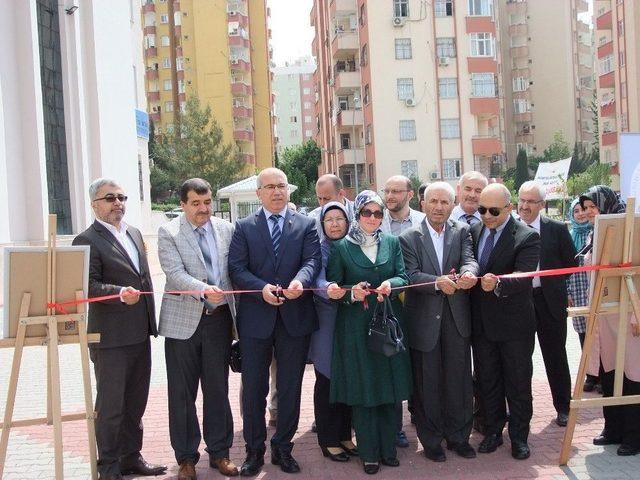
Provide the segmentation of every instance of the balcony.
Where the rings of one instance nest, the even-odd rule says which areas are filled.
[[[591,45],[588,45],[581,42],[578,42],[578,53],[583,55],[587,55],[590,56],[592,52],[592,48]]]
[[[337,120],[337,125],[343,127],[355,127],[362,126],[364,122],[363,111],[362,109],[350,109],[348,110],[343,110],[338,113]]]
[[[251,86],[239,81],[232,83],[231,88],[232,94],[235,96],[247,96],[251,95],[252,91]]]
[[[227,20],[229,23],[233,22],[237,22],[240,26],[246,29],[247,29],[249,24],[248,17],[244,14],[241,12],[233,12],[235,13],[228,12],[227,16]]]
[[[150,81],[153,80],[157,80],[159,75],[158,74],[158,70],[157,70],[154,68],[150,68],[146,70],[146,79]]]
[[[472,115],[499,115],[499,99],[490,97],[471,97],[470,100],[470,111]]]
[[[246,118],[244,119],[252,118],[253,114],[251,108],[244,106],[234,106],[233,109],[233,114],[234,118]]]
[[[489,32],[495,34],[495,23],[492,17],[488,16],[465,16],[466,28],[466,33],[484,33]]]
[[[600,116],[603,117],[615,117],[616,113],[616,104],[615,99],[607,104],[601,106],[600,109]]]
[[[527,79],[531,78],[531,72],[529,68],[515,68],[511,70],[512,78],[520,77],[527,78]]]
[[[156,27],[155,25],[151,25],[149,26],[145,26],[143,31],[144,35],[148,35],[152,34],[155,35],[156,33]]]
[[[591,67],[580,64],[578,66],[578,76],[580,77],[584,77],[591,76],[593,72],[591,71],[593,70]]]
[[[173,2],[174,8],[173,6],[175,12],[180,11],[180,4],[179,0],[174,0],[174,4]]]
[[[335,87],[338,92],[342,90],[348,90],[359,89],[361,85],[360,71],[350,72],[342,71],[344,72],[338,72],[335,79]]]
[[[587,23],[580,21],[578,21],[577,25],[577,29],[578,33],[590,35],[591,33],[590,27]]]
[[[249,72],[251,71],[251,66],[249,62],[243,59],[237,58],[231,58],[230,61],[230,67],[232,71]]]
[[[497,63],[494,58],[490,57],[467,57],[468,73],[497,73],[498,70]]]
[[[357,32],[340,32],[335,35],[332,41],[332,52],[335,57],[339,52],[343,53],[357,51],[359,50],[359,40]]]
[[[508,14],[521,15],[526,14],[527,10],[527,0],[507,0],[506,7]]]
[[[522,46],[511,47],[510,49],[510,53],[512,58],[528,58],[529,56],[529,50],[527,45]]]
[[[533,144],[534,142],[534,138],[533,134],[529,133],[520,132],[515,134],[515,141],[516,143],[529,144]]]
[[[185,73],[183,69],[179,69],[181,70],[177,70],[176,74],[177,76],[177,78],[180,82],[180,80],[184,80],[185,76]]]
[[[181,45],[177,45],[176,48],[176,57],[183,57],[183,52],[182,47]]]
[[[610,10],[598,16],[596,20],[596,30],[610,30],[612,27],[612,11]]]
[[[236,47],[238,47],[249,48],[250,44],[250,43],[248,39],[244,38],[240,35],[229,35],[229,46]]]
[[[234,130],[234,140],[238,141],[239,142],[252,142],[254,139],[254,133],[252,130],[242,129],[238,129]]]
[[[357,0],[332,0],[329,7],[330,11],[330,17],[335,19],[335,13],[357,13]]]
[[[613,88],[615,85],[615,72],[613,71],[599,76],[599,87],[602,88]]]
[[[154,45],[153,47],[149,47],[145,49],[145,57],[157,57],[157,49]]]
[[[522,113],[515,113],[513,117],[514,122],[521,123],[527,122],[531,122],[533,116],[532,112],[524,112]]]
[[[597,52],[597,57],[600,59],[612,54],[613,54],[613,41],[609,41],[599,46]]]
[[[502,145],[500,140],[498,137],[490,136],[473,136],[472,139],[472,151],[474,155],[483,156],[498,155],[502,153]]]
[[[601,142],[602,146],[608,146],[613,145],[617,143],[617,132],[613,131],[611,132],[603,132],[601,138]]]
[[[511,37],[528,36],[528,26],[525,22],[521,24],[509,25],[508,32]]]
[[[142,10],[143,14],[156,12],[155,11],[155,4],[149,1],[142,6]]]
[[[365,160],[364,149],[362,148],[351,148],[349,149],[340,149],[337,154],[338,166],[340,167],[346,165],[360,164],[364,164]]]
[[[186,93],[183,92],[178,94],[178,100],[180,104],[186,102]]]
[[[156,102],[160,101],[160,92],[158,91],[151,91],[147,92],[147,98],[148,102]]]

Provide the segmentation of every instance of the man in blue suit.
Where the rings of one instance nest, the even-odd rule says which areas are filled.
[[[314,219],[306,217],[287,208],[289,198],[287,178],[283,171],[268,167],[257,176],[257,195],[263,205],[255,214],[238,221],[232,239],[228,256],[230,277],[236,289],[261,290],[260,294],[240,294],[237,316],[237,323],[242,355],[242,371],[244,419],[243,433],[246,444],[247,456],[240,473],[244,476],[256,476],[264,464],[266,433],[265,412],[269,383],[269,368],[273,353],[278,363],[276,385],[278,393],[278,417],[276,431],[271,440],[271,462],[287,473],[297,473],[301,469],[291,454],[293,446],[292,439],[297,429],[299,418],[301,388],[311,333],[316,330],[318,325],[311,293],[302,290],[311,286],[321,267],[321,252]]]

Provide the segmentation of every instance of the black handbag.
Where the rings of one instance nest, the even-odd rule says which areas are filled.
[[[239,340],[233,340],[231,347],[229,365],[231,370],[236,373],[241,373],[242,369],[242,360],[240,348],[240,344]]]
[[[383,302],[377,302],[373,314],[369,327],[367,338],[367,346],[372,351],[390,357],[406,350],[403,340],[404,336],[398,320],[396,318],[389,298],[386,295]]]

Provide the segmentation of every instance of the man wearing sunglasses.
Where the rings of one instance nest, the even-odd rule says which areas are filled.
[[[511,216],[512,209],[511,194],[503,184],[490,184],[481,192],[478,210],[483,220],[471,228],[475,254],[478,261],[480,282],[472,289],[472,322],[474,358],[479,387],[485,410],[485,436],[478,449],[479,453],[492,453],[503,443],[502,434],[507,418],[505,396],[509,407],[509,433],[513,458],[522,460],[530,456],[528,441],[529,427],[532,416],[532,397],[531,384],[533,368],[532,359],[535,337],[535,317],[532,295],[532,282],[530,278],[509,278],[499,279],[499,275],[520,272],[536,271],[539,259],[540,240],[537,232]]]
[[[157,336],[153,295],[139,295],[139,291],[152,291],[152,283],[141,231],[123,222],[127,198],[122,189],[114,180],[99,178],[89,186],[89,196],[96,221],[73,240],[73,245],[90,245],[89,297],[120,295],[119,298],[89,304],[88,333],[101,333],[101,342],[90,346],[90,356],[94,366],[97,387],[96,406],[96,437],[98,452],[98,468],[100,480],[119,480],[124,475],[162,475],[168,467],[148,464],[141,455],[143,436],[142,417],[146,408],[150,382],[151,364],[150,335]]]

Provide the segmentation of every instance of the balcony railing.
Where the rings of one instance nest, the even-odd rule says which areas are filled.
[[[617,143],[617,133],[616,131],[612,131],[610,132],[603,132],[601,138],[602,145],[605,146],[613,145]]]
[[[355,147],[357,148],[341,149],[337,153],[338,166],[358,164],[364,164],[365,158],[364,152],[364,148],[360,147]]]
[[[343,127],[347,127],[362,126],[364,122],[363,112],[362,109],[350,109],[348,110],[342,110],[338,113],[337,120],[337,125]]]
[[[359,40],[357,32],[355,31],[337,33],[334,37],[332,41],[332,52],[335,56],[340,51],[359,51]]]
[[[596,20],[596,30],[610,30],[612,27],[612,11],[610,10],[599,15]]]
[[[147,98],[149,102],[156,102],[160,100],[160,92],[158,91],[151,91],[147,92]]]
[[[493,136],[473,136],[472,139],[472,150],[474,155],[485,156],[496,155],[502,153],[502,144],[499,137]]]
[[[237,129],[235,130],[234,131],[234,140],[244,142],[250,142],[254,140],[254,133],[252,130],[242,129]]]

